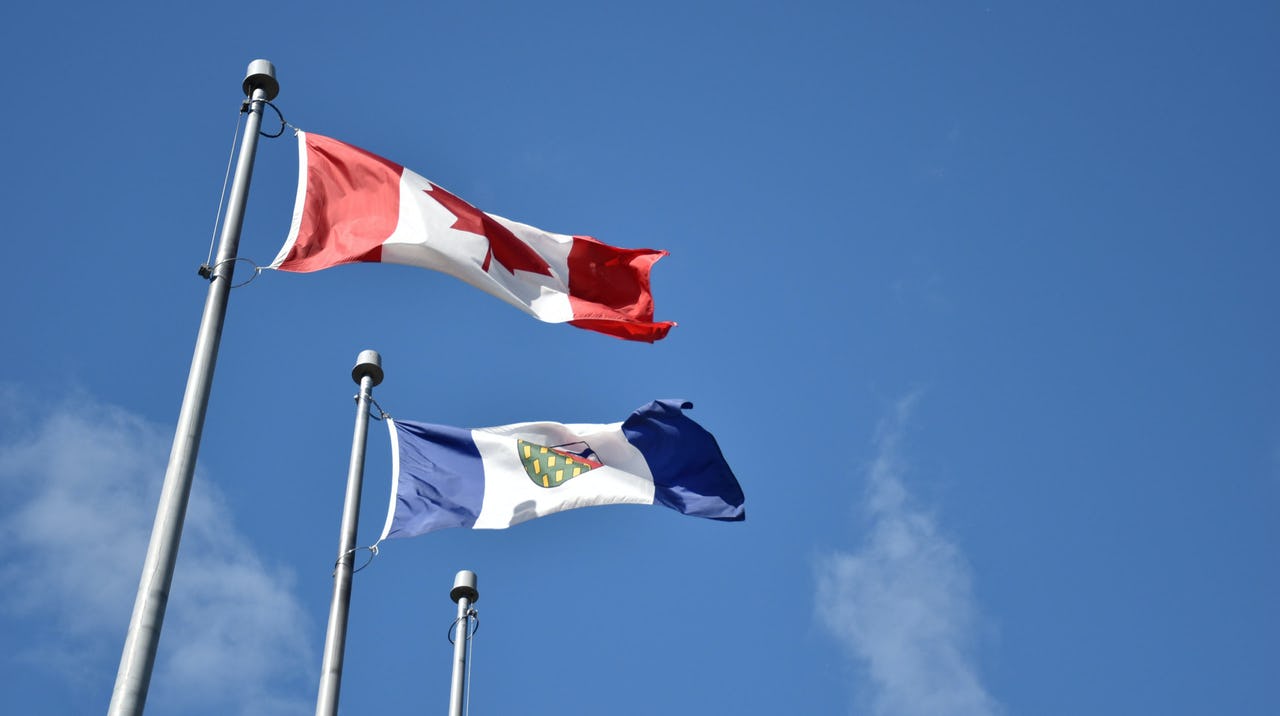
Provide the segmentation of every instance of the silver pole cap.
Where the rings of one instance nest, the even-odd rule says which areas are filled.
[[[381,365],[381,359],[379,353],[374,350],[364,350],[358,356],[356,365],[352,368],[352,378],[358,385],[364,376],[370,376],[375,387],[382,382],[384,375]]]
[[[475,573],[469,570],[461,570],[456,574],[454,585],[450,593],[450,598],[456,603],[465,596],[471,603],[477,602],[479,595],[476,587],[477,583],[477,577]]]
[[[256,59],[249,64],[242,86],[246,96],[252,95],[255,89],[260,88],[264,90],[266,100],[271,101],[279,94],[279,84],[276,78],[275,69],[270,61],[263,59]]]

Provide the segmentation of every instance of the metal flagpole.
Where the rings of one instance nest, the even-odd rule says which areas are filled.
[[[360,352],[351,376],[360,386],[357,402],[357,409],[341,525],[338,557],[334,573],[334,583],[316,709],[316,716],[336,716],[337,712],[347,628],[367,437],[369,412],[373,387],[381,383],[384,377],[379,354],[371,349]]]
[[[461,570],[457,574],[449,597],[458,604],[456,621],[457,635],[454,639],[454,655],[449,710],[449,716],[461,716],[463,712],[463,705],[465,689],[467,651],[466,647],[471,638],[471,618],[476,614],[471,607],[478,600],[477,579],[476,574],[469,570]]]
[[[249,100],[245,134],[241,144],[216,260],[210,276],[210,283],[160,499],[108,712],[109,716],[137,716],[143,711],[172,580],[223,326],[256,150],[264,103],[278,96],[279,88],[272,63],[261,59],[251,62],[242,85]]]

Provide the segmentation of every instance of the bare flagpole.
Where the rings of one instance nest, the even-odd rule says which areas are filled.
[[[349,611],[367,437],[370,405],[372,401],[372,388],[382,382],[384,375],[379,354],[371,349],[360,352],[352,374],[353,380],[359,384],[356,419],[350,458],[347,484],[341,521],[339,550],[334,572],[334,581],[316,709],[316,716],[337,716]]]
[[[472,636],[471,621],[476,611],[471,607],[479,598],[476,574],[469,570],[460,570],[456,576],[454,585],[450,592],[450,598],[457,603],[456,632],[454,639],[454,651],[449,710],[449,716],[462,716],[467,685],[466,680],[468,651],[467,647]]]
[[[110,716],[140,716],[145,704],[176,561],[225,316],[257,146],[264,102],[274,99],[280,91],[272,62],[260,59],[250,63],[242,86],[248,98],[248,114],[221,235],[216,262],[212,267],[210,283],[160,499],[108,712]]]

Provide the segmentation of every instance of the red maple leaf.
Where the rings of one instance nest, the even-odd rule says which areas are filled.
[[[457,217],[451,228],[487,237],[489,245],[481,267],[485,272],[489,271],[491,259],[494,258],[513,275],[517,269],[551,277],[550,266],[542,257],[505,227],[490,216],[435,184],[429,182],[431,189],[423,191]]]

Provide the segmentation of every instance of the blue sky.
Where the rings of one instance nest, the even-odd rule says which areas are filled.
[[[272,59],[283,87],[276,103],[293,125],[356,144],[408,166],[482,208],[547,229],[672,252],[653,271],[658,318],[681,324],[657,345],[635,344],[536,320],[451,278],[404,267],[361,264],[308,275],[266,274],[232,293],[192,500],[147,710],[154,714],[297,714],[313,712],[354,411],[349,370],[361,349],[381,351],[387,377],[374,396],[395,417],[472,427],[530,420],[613,422],[654,397],[690,398],[694,417],[715,434],[747,493],[747,521],[729,525],[631,505],[571,511],[501,531],[447,531],[391,543],[356,577],[342,695],[343,713],[446,709],[453,573],[472,568],[481,583],[471,702],[474,713],[1276,714],[1280,476],[1278,114],[1280,10],[1271,2],[984,2],[720,3],[350,3],[13,5],[0,12],[0,61],[10,98],[0,145],[7,165],[0,400],[1,688],[12,713],[96,713],[109,700],[207,287],[200,278],[249,60]],[[296,143],[288,137],[261,141],[240,255],[265,265],[288,230],[296,178]],[[359,541],[372,543],[385,517],[390,453],[378,424],[371,435]]]

